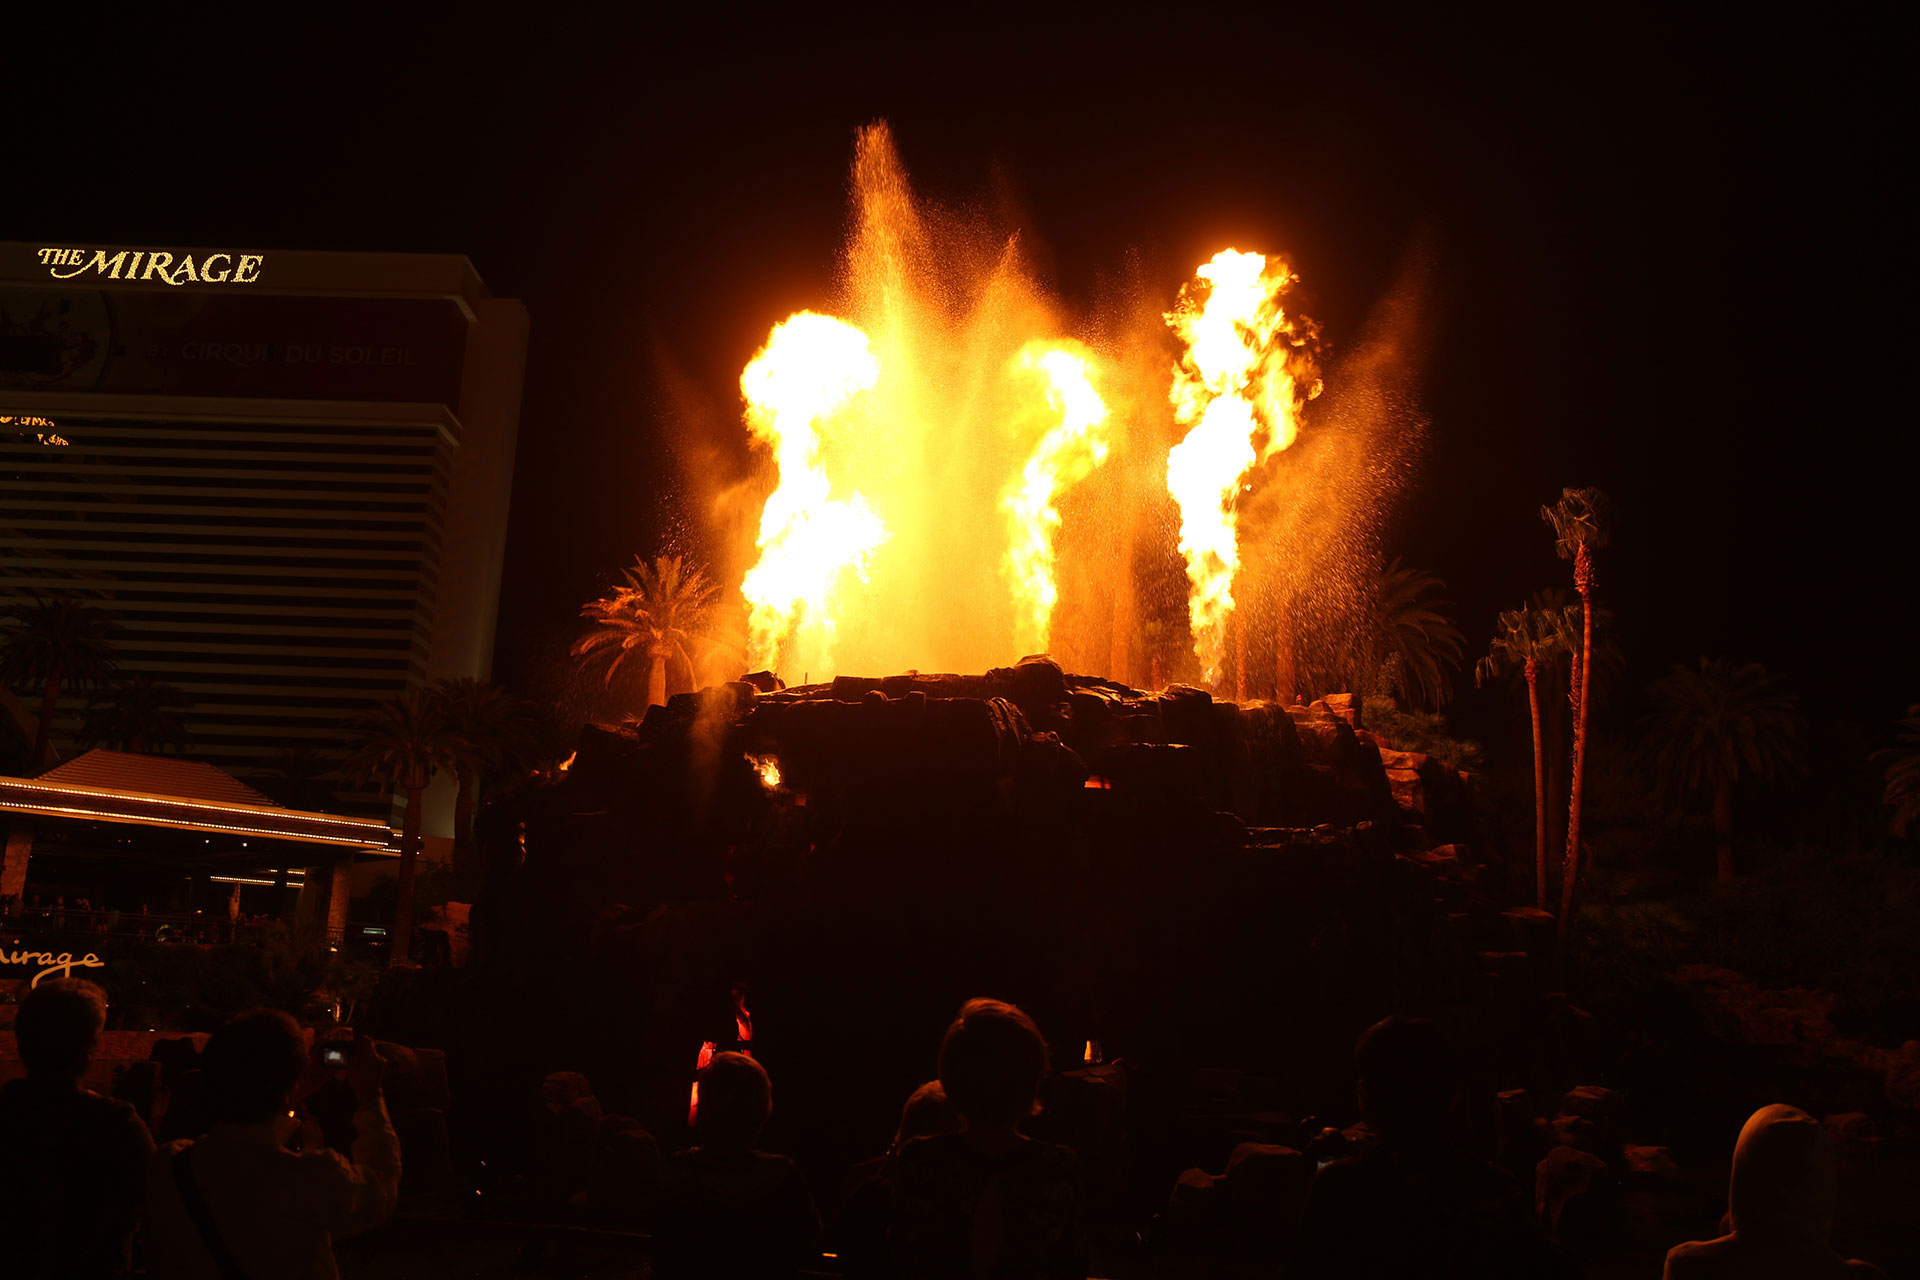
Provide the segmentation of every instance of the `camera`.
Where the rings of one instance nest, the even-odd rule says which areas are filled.
[[[347,1067],[353,1037],[350,1029],[340,1028],[329,1038],[321,1042],[319,1049],[320,1065],[328,1069],[343,1069]]]

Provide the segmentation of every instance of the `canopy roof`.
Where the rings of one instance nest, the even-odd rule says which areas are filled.
[[[50,818],[140,825],[328,845],[378,853],[394,853],[392,829],[379,820],[283,808],[220,769],[200,761],[94,749],[36,778],[0,777],[0,811]]]

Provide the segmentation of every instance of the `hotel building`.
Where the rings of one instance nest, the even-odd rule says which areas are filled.
[[[0,607],[54,592],[84,597],[114,615],[119,666],[180,687],[192,699],[189,754],[243,778],[269,772],[289,746],[339,754],[354,719],[382,696],[447,677],[489,675],[528,326],[522,303],[491,297],[464,256],[0,243]],[[54,738],[71,755],[85,695],[63,697]]]

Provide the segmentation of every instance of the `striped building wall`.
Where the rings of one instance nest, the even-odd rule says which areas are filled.
[[[488,676],[527,326],[520,304],[486,297],[465,260],[372,255],[262,255],[261,284],[291,280],[278,291],[196,297],[6,284],[0,245],[0,605],[58,591],[94,600],[119,621],[114,640],[120,667],[179,687],[192,699],[189,754],[242,777],[267,778],[291,747],[342,755],[355,719],[383,696],[451,675]],[[55,737],[68,755],[77,745],[85,694],[62,697]],[[371,812],[378,797],[348,792],[341,799]]]

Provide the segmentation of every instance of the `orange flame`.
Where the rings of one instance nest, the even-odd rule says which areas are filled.
[[[1041,653],[1048,648],[1052,611],[1059,595],[1055,580],[1055,534],[1062,521],[1053,499],[1062,489],[1084,478],[1105,461],[1110,446],[1103,430],[1109,410],[1092,383],[1089,355],[1075,344],[1037,341],[1028,344],[1015,359],[1015,367],[1043,378],[1048,406],[1059,414],[1060,423],[1045,434],[1003,500],[1010,528],[1007,568],[1015,598],[1015,641],[1022,653]]]
[[[1195,651],[1208,683],[1218,679],[1224,660],[1227,623],[1235,605],[1233,586],[1239,563],[1239,503],[1252,470],[1297,439],[1300,407],[1320,391],[1304,348],[1313,330],[1285,314],[1280,297],[1296,278],[1284,261],[1227,249],[1197,270],[1197,281],[1183,286],[1174,310],[1164,317],[1186,348],[1174,370],[1171,397],[1177,421],[1190,430],[1169,452],[1167,486],[1181,514],[1179,547],[1186,561],[1189,581],[1189,618]]]
[[[875,383],[880,371],[864,333],[842,320],[804,311],[777,325],[740,379],[752,436],[773,448],[780,482],[763,509],[758,540],[761,555],[741,586],[750,606],[749,661],[755,667],[791,669],[797,665],[829,676],[833,673],[834,595],[848,569],[863,577],[873,552],[888,536],[885,526],[858,492],[843,500],[830,497],[830,480],[820,461],[817,424]]]

